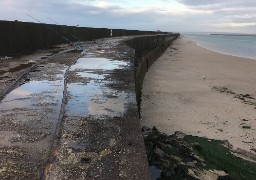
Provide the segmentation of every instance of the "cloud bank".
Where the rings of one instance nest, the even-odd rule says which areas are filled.
[[[219,0],[144,0],[137,1],[119,0],[46,0],[42,1],[38,0],[1,0],[0,5],[2,8],[0,12],[0,20],[18,20],[23,21],[36,22],[36,20],[26,15],[27,14],[31,15],[37,19],[44,23],[51,23],[58,22],[59,24],[74,25],[79,24],[80,26],[91,27],[123,28],[128,29],[153,30],[159,29],[163,31],[178,32],[194,32],[198,31],[203,32],[231,32],[256,33],[256,0],[231,0],[227,1]]]

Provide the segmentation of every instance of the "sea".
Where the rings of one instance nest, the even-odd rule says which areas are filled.
[[[185,34],[185,37],[187,37],[192,40],[196,42],[198,46],[217,52],[234,56],[249,58],[255,60],[256,60],[256,35],[247,35],[227,34],[212,34],[203,33],[199,34]]]

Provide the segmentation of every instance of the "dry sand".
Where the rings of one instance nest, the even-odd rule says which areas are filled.
[[[185,38],[180,38],[173,43],[167,50],[151,67],[145,78],[142,99],[142,125],[150,127],[156,126],[161,131],[168,134],[172,134],[176,131],[181,131],[188,134],[215,139],[227,140],[232,144],[234,148],[241,148],[247,150],[251,150],[256,147],[256,64],[256,60],[241,58],[217,53],[197,46],[195,42]]]

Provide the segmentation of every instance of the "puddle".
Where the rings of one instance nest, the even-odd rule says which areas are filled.
[[[76,74],[80,77],[88,78],[102,80],[106,77],[105,76],[104,74],[95,74],[95,72],[91,71],[87,71],[83,72],[77,72]]]
[[[85,85],[84,84],[74,83],[68,84],[68,89],[69,99],[66,107],[66,111],[69,116],[76,117],[81,117],[89,115],[100,117],[107,116],[113,117],[118,116],[122,116],[125,109],[125,104],[124,106],[125,99],[128,95],[126,93],[122,92],[113,91],[107,88],[102,84],[95,83],[95,80],[91,80],[90,82]]]
[[[44,98],[44,101],[59,101],[62,97],[63,81],[59,80],[60,81],[49,81],[45,80],[43,81],[30,81],[24,84],[10,92],[3,100],[1,104],[0,103],[0,109],[3,109],[14,108],[18,106],[26,107],[34,101],[36,101],[35,97],[44,94],[47,98],[47,96],[51,96],[52,99],[50,99]],[[3,105],[4,103],[4,107],[1,107]],[[26,99],[26,101],[22,100]]]
[[[29,155],[30,160],[22,162],[25,159],[17,159],[17,162],[23,164],[32,162],[39,165],[47,155],[52,143],[56,129],[63,97],[64,81],[64,72],[67,67],[51,64],[44,67],[38,67],[37,70],[41,70],[41,72],[30,72],[27,76],[28,79],[34,79],[26,82],[9,93],[5,97],[0,103],[0,143],[2,147],[8,147],[13,148],[18,147]],[[47,73],[48,76],[42,76],[43,73]],[[5,158],[9,159],[12,157],[7,157]],[[54,71],[51,74],[50,71]]]
[[[44,129],[48,132],[54,130],[55,125],[58,118],[63,96],[64,82],[64,72],[66,67],[55,66],[51,65],[52,71],[54,70],[53,74],[48,73],[47,72],[48,76],[43,76],[38,72],[39,77],[34,77],[34,71],[29,74],[27,79],[34,79],[25,82],[21,85],[7,94],[4,98],[0,103],[0,132],[4,130],[12,130],[19,131],[21,130],[25,132],[23,128],[30,130],[31,132],[31,128],[37,128],[41,130]],[[47,71],[41,71],[44,73]],[[16,127],[13,126],[15,123]],[[39,70],[43,68],[39,68]]]
[[[125,105],[124,103],[127,96],[126,92],[122,92],[108,88],[106,85],[111,79],[106,78],[111,70],[120,69],[129,64],[126,62],[103,58],[80,58],[75,65],[70,68],[70,71],[74,71],[78,77],[82,77],[90,80],[86,84],[80,83],[68,83],[67,88],[69,97],[66,109],[68,116],[77,117],[83,117],[87,115],[97,116],[99,118],[105,116],[113,117],[118,116],[122,116],[125,109]]]
[[[126,62],[115,60],[104,58],[80,58],[75,65],[72,66],[70,70],[72,71],[81,69],[88,70],[95,70],[99,69],[104,70],[110,70],[119,69],[123,67],[128,65],[128,63]]]
[[[1,116],[0,114],[1,119],[8,120],[12,120],[16,122],[25,121],[33,119],[37,119],[41,120],[47,117],[54,117],[55,121],[57,119],[62,100],[63,84],[64,84],[63,80],[51,81],[43,80],[45,81],[30,81],[13,90],[4,98],[0,104],[0,110]],[[46,117],[45,114],[47,112],[55,112],[52,114],[48,114]],[[15,117],[12,116],[14,113]]]
[[[124,103],[127,96],[127,94],[123,92],[118,92],[118,94],[113,96],[110,90],[109,92],[107,92],[109,95],[107,98],[103,98],[101,97],[106,95],[99,94],[94,98],[92,98],[89,104],[88,109],[91,115],[97,116],[98,114],[100,117],[107,116],[113,117],[118,116],[122,116],[125,110],[125,105]]]
[[[155,180],[161,177],[161,174],[162,170],[157,168],[158,167],[152,166],[148,167],[150,168],[151,179],[154,180]]]

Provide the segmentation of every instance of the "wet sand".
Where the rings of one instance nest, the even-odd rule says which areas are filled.
[[[150,127],[156,126],[161,131],[168,134],[172,134],[176,131],[181,131],[188,134],[215,139],[228,140],[233,146],[233,148],[241,148],[255,153],[256,145],[256,139],[255,135],[256,131],[256,60],[241,58],[217,53],[197,46],[195,42],[185,38],[180,38],[173,43],[167,50],[150,68],[145,78],[144,83],[141,108],[142,125]]]

